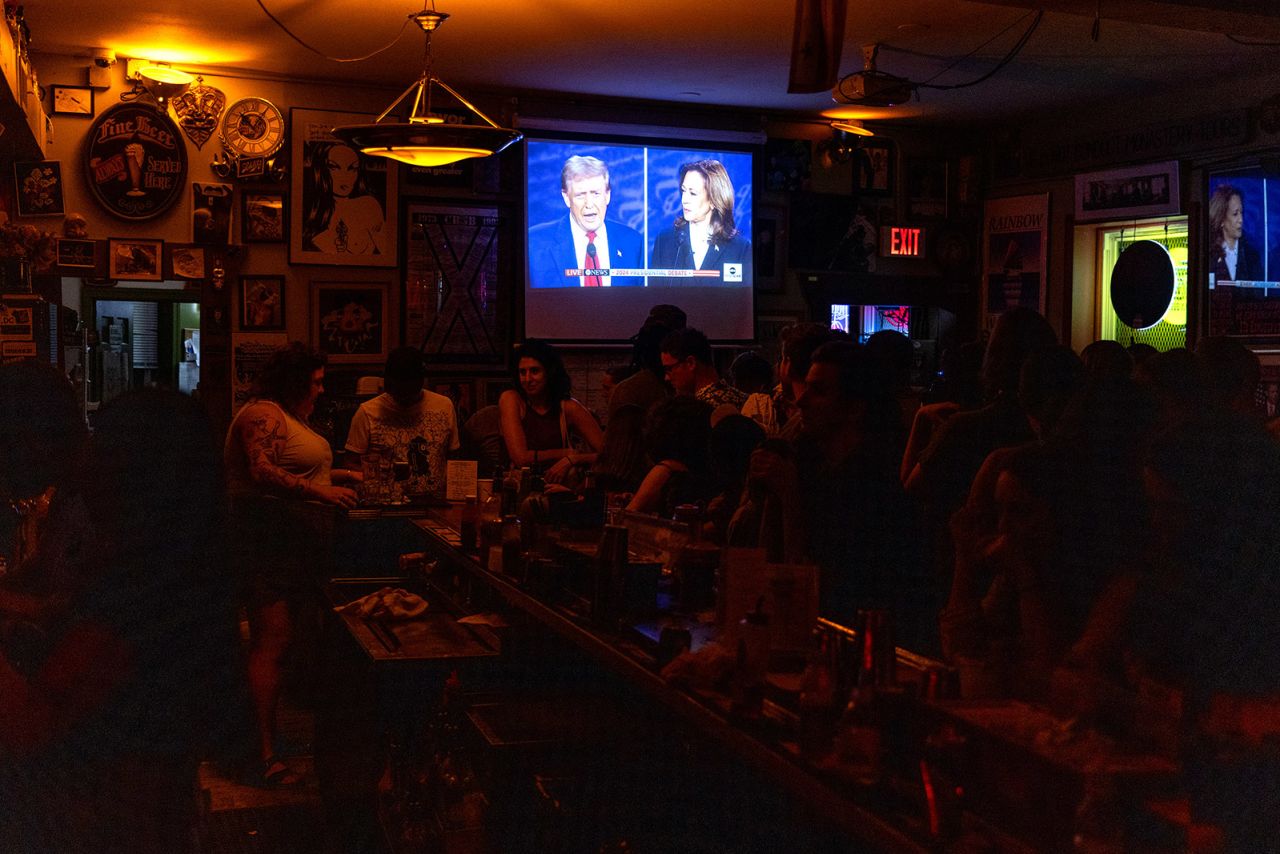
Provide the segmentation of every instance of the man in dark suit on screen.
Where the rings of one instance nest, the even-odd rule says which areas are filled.
[[[562,287],[615,287],[644,285],[643,277],[587,273],[578,277],[565,276],[565,269],[602,270],[643,267],[644,243],[639,232],[616,221],[605,221],[611,190],[607,164],[595,157],[575,155],[566,160],[561,173],[561,192],[569,214],[555,221],[534,226],[529,233],[529,259],[530,283],[533,288]]]

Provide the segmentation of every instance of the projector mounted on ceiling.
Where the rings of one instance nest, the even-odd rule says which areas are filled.
[[[916,88],[916,84],[905,78],[878,71],[875,66],[879,45],[873,44],[863,46],[864,68],[843,77],[832,91],[834,101],[845,104],[880,107],[891,107],[909,100]]]

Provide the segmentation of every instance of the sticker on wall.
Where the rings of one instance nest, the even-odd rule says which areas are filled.
[[[179,118],[178,122],[186,136],[195,144],[198,150],[211,138],[226,105],[226,96],[220,89],[203,84],[203,77],[197,77],[197,85],[170,101]]]
[[[186,184],[187,162],[185,146],[178,128],[171,119],[148,104],[124,103],[107,110],[95,120],[87,136],[84,148],[85,176],[94,197],[108,212],[125,219],[144,220],[158,216],[172,206],[183,194]]]

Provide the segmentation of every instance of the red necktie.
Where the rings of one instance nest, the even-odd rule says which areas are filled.
[[[597,257],[597,250],[594,242],[597,232],[595,231],[587,231],[588,243],[586,250],[585,269],[600,269]],[[584,277],[583,287],[601,287],[601,277],[597,275],[588,275]]]

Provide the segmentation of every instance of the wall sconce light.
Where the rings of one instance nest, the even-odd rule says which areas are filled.
[[[169,101],[187,91],[195,80],[190,74],[162,65],[147,65],[139,70],[138,75],[142,86],[156,101],[161,112],[167,112]]]

